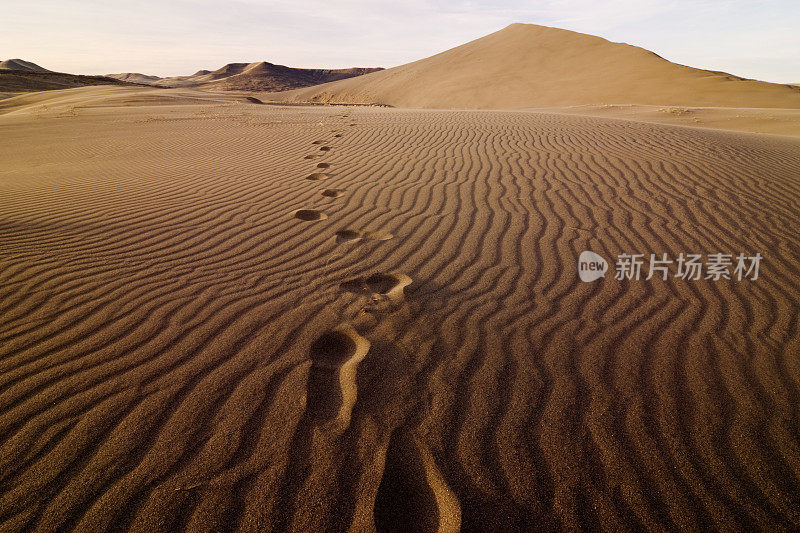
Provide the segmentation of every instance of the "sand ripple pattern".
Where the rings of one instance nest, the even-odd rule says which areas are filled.
[[[239,105],[117,109],[78,110],[77,116],[27,122],[7,116],[0,120],[0,476],[0,531],[161,531],[198,530],[299,531],[391,529],[410,507],[425,515],[416,523],[426,530],[504,531],[540,529],[771,530],[800,529],[800,144],[784,139],[552,114],[281,107]],[[612,258],[621,253],[761,252],[766,258],[758,282],[579,282],[575,261],[584,249]],[[359,340],[339,349],[348,373],[322,374],[332,330]],[[380,273],[402,273],[405,286],[393,293]],[[343,397],[329,405],[314,379]],[[341,421],[331,432],[310,416]]]

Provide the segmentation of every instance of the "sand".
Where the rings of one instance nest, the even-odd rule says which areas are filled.
[[[589,105],[543,108],[535,109],[539,111],[627,119],[639,122],[646,122],[736,131],[800,137],[800,109],[762,108],[691,107],[687,106],[652,106],[629,104],[627,105]]]
[[[650,51],[624,43],[613,43],[599,37],[556,28],[529,24],[513,24],[499,31],[430,57],[382,71],[308,88],[265,96],[278,101],[381,104],[399,107],[428,108],[509,109],[536,107],[623,104],[716,107],[800,109],[800,88],[746,79],[727,73],[699,69],[672,63]]]
[[[414,110],[346,107],[279,107],[193,92],[96,87],[17,97],[0,104],[0,530],[155,531],[473,530],[594,529],[774,530],[800,528],[800,329],[800,143],[799,139],[550,112]],[[758,280],[579,281],[576,260],[584,249],[612,258],[621,253],[760,253],[765,257]]]

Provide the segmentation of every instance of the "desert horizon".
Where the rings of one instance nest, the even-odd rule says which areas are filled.
[[[775,44],[761,39],[760,12],[697,11],[705,31],[692,35],[665,7],[632,8],[618,20],[604,15],[610,3],[549,3],[538,11],[454,1],[431,6],[342,5],[341,12],[274,2],[233,2],[227,11],[143,2],[127,14],[135,39],[106,40],[107,31],[119,31],[120,8],[70,0],[71,10],[12,1],[11,22],[40,21],[38,26],[0,38],[3,54],[20,51],[0,66],[0,531],[482,532],[573,531],[794,531],[800,523],[800,86],[763,81],[701,61],[730,30],[764,55],[760,66],[772,77],[798,78],[782,61],[784,25],[774,22]],[[153,66],[105,75],[49,69],[67,61]],[[628,38],[639,34],[654,44],[693,35],[693,49],[676,44],[670,55],[697,58],[691,65],[671,60]],[[199,67],[176,76],[156,76],[190,59],[191,44]],[[512,15],[539,23],[498,24]],[[306,39],[288,40],[301,20]]]

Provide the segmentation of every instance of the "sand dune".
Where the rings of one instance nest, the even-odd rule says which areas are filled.
[[[318,69],[295,68],[264,62],[255,62],[253,63],[230,63],[214,71],[201,70],[192,75],[162,78],[135,73],[109,74],[113,78],[164,87],[187,87],[200,88],[214,91],[225,90],[248,91],[280,91],[299,88],[343,79],[381,70],[380,68]]]
[[[576,32],[529,24],[512,24],[503,30],[425,59],[356,78],[272,96],[278,100],[347,103],[374,103],[404,107],[427,108],[473,108],[496,109],[597,104],[632,104],[774,108],[800,109],[800,88],[745,79],[726,73],[702,70],[672,63],[644,49]]]
[[[390,530],[397,524],[428,531],[499,531],[544,529],[789,530],[800,528],[800,329],[800,140],[558,113],[268,106],[199,91],[102,87],[23,96],[0,104],[0,394],[0,530],[154,531],[207,530],[265,531]],[[579,281],[576,260],[583,249],[611,258],[621,253],[757,253],[765,256],[759,280]],[[417,520],[399,523],[413,509]]]

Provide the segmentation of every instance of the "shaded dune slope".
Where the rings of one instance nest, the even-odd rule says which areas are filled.
[[[672,63],[645,49],[567,30],[529,24],[512,24],[505,29],[425,59],[363,76],[274,96],[280,100],[343,103],[375,103],[403,107],[440,108],[474,108],[495,109],[595,104],[631,104],[745,107],[800,108],[800,88],[744,79],[727,73],[702,70]]]
[[[220,106],[184,107],[157,112],[153,108],[86,112],[74,118],[28,121],[0,116],[0,214],[0,530],[161,530],[371,530],[416,501],[421,530],[508,530],[516,528],[789,529],[800,527],[800,380],[798,306],[800,299],[800,152],[797,141],[555,114]],[[576,259],[587,248],[611,258],[619,253],[761,252],[766,259],[758,282],[579,282]],[[388,233],[387,239],[337,238],[342,231]],[[321,368],[333,371],[323,387],[309,378]],[[297,210],[321,211],[327,218],[298,219]],[[324,181],[305,178],[326,163]]]
[[[53,72],[34,63],[20,59],[8,59],[6,60],[0,61],[0,69],[33,72]]]

